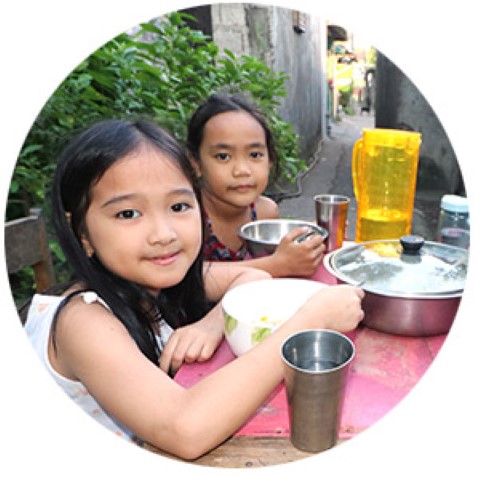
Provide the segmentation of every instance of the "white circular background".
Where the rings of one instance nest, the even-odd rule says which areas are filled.
[[[276,467],[226,471],[190,465],[155,455],[117,439],[76,407],[59,389],[35,357],[18,323],[5,271],[1,276],[3,318],[0,325],[1,385],[0,416],[0,470],[5,478],[91,478],[130,478],[134,476],[189,475],[207,479],[231,477],[286,478],[301,475],[305,478],[376,479],[456,477],[462,471],[477,471],[479,416],[480,406],[477,343],[479,337],[478,300],[475,289],[478,284],[478,189],[474,182],[479,181],[478,166],[477,128],[473,116],[479,112],[476,47],[476,13],[462,0],[442,6],[421,1],[385,2],[344,0],[301,7],[304,11],[339,24],[368,39],[401,68],[427,98],[445,127],[460,164],[472,207],[472,242],[469,278],[457,319],[438,357],[416,387],[394,410],[368,430],[349,442],[309,459]],[[23,141],[35,117],[63,78],[83,59],[108,40],[134,25],[169,11],[194,6],[201,2],[170,1],[167,8],[160,1],[138,0],[130,3],[93,1],[69,2],[43,1],[2,2],[2,58],[0,118],[2,123],[1,199],[5,203],[12,171]],[[293,1],[262,1],[268,4],[289,8],[299,8]]]

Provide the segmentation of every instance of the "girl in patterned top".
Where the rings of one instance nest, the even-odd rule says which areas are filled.
[[[243,261],[246,257],[246,247],[236,232],[242,225],[252,220],[278,218],[279,214],[278,207],[274,201],[263,195],[268,183],[271,169],[276,169],[278,164],[273,136],[264,117],[256,107],[241,97],[214,94],[196,110],[189,123],[187,143],[193,164],[201,183],[202,197],[207,227],[207,236],[204,246],[205,258],[217,261]],[[310,276],[315,272],[322,258],[325,247],[321,236],[315,235],[300,244],[293,241],[300,235],[308,231],[308,227],[299,227],[285,236],[272,256],[246,260],[246,264],[266,271],[275,277],[290,276]]]
[[[279,352],[281,343],[293,332],[311,328],[328,328],[344,331],[354,329],[363,316],[360,306],[363,290],[345,285],[320,289],[297,313],[253,349],[189,388],[177,384],[167,373],[183,361],[191,362],[208,358],[223,337],[223,317],[220,303],[205,315],[206,300],[219,300],[226,290],[243,282],[270,277],[267,273],[239,265],[202,262],[202,216],[193,172],[184,151],[173,138],[156,125],[145,121],[112,121],[97,123],[74,138],[59,157],[53,191],[53,220],[62,249],[75,274],[75,284],[56,301],[44,297],[34,302],[25,326],[30,338],[53,377],[73,400],[111,429],[186,459],[196,458],[217,445],[235,432],[255,411],[282,379],[282,361]],[[170,336],[162,335],[161,323],[171,326]]]

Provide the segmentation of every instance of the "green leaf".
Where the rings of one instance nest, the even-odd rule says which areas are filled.
[[[42,150],[43,146],[38,144],[30,144],[32,145],[28,145],[22,150],[21,155],[23,157],[25,157],[29,155],[34,152]]]
[[[18,192],[20,186],[18,182],[14,180],[13,180],[10,185],[10,193],[14,193]]]
[[[234,60],[236,59],[236,57],[234,53],[230,50],[225,48],[223,51],[227,56]]]
[[[253,345],[259,343],[271,334],[272,329],[268,327],[255,327],[252,331],[251,337],[251,341]]]
[[[238,322],[235,318],[230,315],[225,313],[225,330],[227,334],[231,334],[233,330],[237,327],[238,323]]]

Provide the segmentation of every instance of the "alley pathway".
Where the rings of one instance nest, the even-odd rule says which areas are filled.
[[[357,207],[353,191],[351,171],[351,159],[352,151],[355,141],[361,137],[364,128],[375,128],[375,118],[373,114],[358,114],[351,116],[344,115],[340,121],[333,124],[330,136],[321,142],[311,168],[301,179],[298,184],[298,189],[295,196],[288,196],[280,201],[279,205],[281,217],[315,221],[315,212],[313,198],[317,193],[332,193],[346,195],[352,199],[349,209],[347,235],[349,239],[354,239]],[[434,239],[439,207],[438,196],[430,197],[427,192],[417,192],[415,202],[412,226],[412,233],[420,235],[429,241]]]
[[[354,142],[361,137],[363,128],[374,128],[374,116],[369,114],[350,116],[344,116],[342,120],[333,124],[330,136],[323,141],[320,146],[313,164],[309,172],[304,175],[300,183],[301,189],[298,196],[284,199],[280,202],[280,216],[305,220],[315,220],[315,211],[313,197],[320,193],[332,193],[350,196],[351,200],[348,217],[349,223],[347,234],[349,238],[354,238],[356,213],[356,203],[353,193],[351,170],[351,156]]]

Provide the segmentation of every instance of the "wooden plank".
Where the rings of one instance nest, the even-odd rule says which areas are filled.
[[[218,467],[238,468],[268,466],[287,463],[311,456],[312,453],[304,452],[295,448],[291,443],[289,438],[281,437],[238,437],[234,436],[229,439],[208,453],[191,462],[193,464]],[[146,443],[145,448],[153,452],[172,458],[178,458],[163,452]]]
[[[30,209],[30,216],[6,222],[4,231],[5,241],[5,253],[8,273],[15,273],[26,267],[32,267],[34,270],[35,282],[35,287],[38,292],[43,291],[51,287],[55,284],[55,277],[51,255],[49,249],[45,221],[41,209]]]
[[[18,271],[26,265],[30,266],[42,261],[42,253],[40,249],[40,237],[38,225],[38,220],[35,216],[30,216],[8,222],[5,228],[5,243],[7,268],[9,273],[13,273]]]

